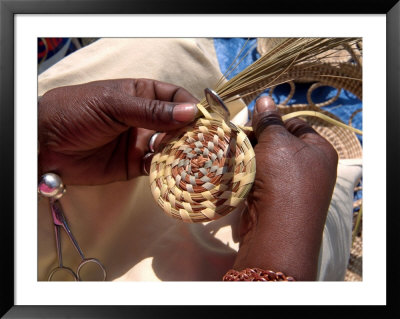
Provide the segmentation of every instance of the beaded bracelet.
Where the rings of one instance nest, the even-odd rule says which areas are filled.
[[[223,276],[223,281],[297,281],[291,276],[287,276],[281,272],[276,272],[269,270],[265,270],[258,268],[247,268],[240,271],[235,270],[231,269]]]

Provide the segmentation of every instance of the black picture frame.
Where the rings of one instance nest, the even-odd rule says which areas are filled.
[[[212,315],[223,316],[233,312],[238,316],[249,316],[247,307],[215,306],[211,307],[191,306],[174,307],[170,306],[22,306],[14,304],[14,207],[15,181],[14,128],[14,19],[16,14],[130,14],[260,14],[385,14],[387,23],[386,35],[387,43],[387,70],[386,141],[387,151],[386,155],[387,197],[387,276],[383,279],[378,268],[376,280],[387,280],[387,306],[369,307],[357,307],[339,306],[326,308],[319,306],[311,310],[307,307],[271,307],[262,310],[269,316],[281,315],[288,313],[302,317],[316,315],[321,311],[329,315],[353,317],[365,314],[387,318],[399,317],[397,288],[399,281],[395,258],[398,253],[398,236],[395,228],[398,224],[396,216],[395,187],[398,174],[397,165],[400,161],[398,137],[400,133],[399,117],[400,93],[399,81],[400,33],[400,5],[397,0],[386,1],[360,0],[353,1],[331,0],[318,1],[312,0],[263,3],[248,0],[245,7],[237,5],[227,5],[225,1],[212,1],[206,0],[195,2],[176,0],[169,1],[155,0],[139,0],[135,1],[123,0],[76,0],[31,1],[23,0],[0,0],[0,45],[0,143],[1,219],[0,239],[2,244],[1,257],[1,305],[0,314],[5,318],[128,318],[132,317],[147,318],[171,316],[176,317],[190,316],[192,318]]]

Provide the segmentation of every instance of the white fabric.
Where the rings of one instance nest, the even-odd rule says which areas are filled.
[[[352,239],[353,204],[354,192],[354,188],[358,183],[361,177],[362,171],[362,165],[361,160],[355,160],[351,161],[345,160],[340,160],[338,167],[338,176],[328,213],[323,235],[323,239],[320,254],[318,280],[331,281],[335,281],[344,280],[349,259]]]

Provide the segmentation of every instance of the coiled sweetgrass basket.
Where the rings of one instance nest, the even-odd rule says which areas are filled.
[[[256,167],[254,151],[252,145],[244,132],[233,124],[211,117],[209,118],[200,118],[190,125],[166,137],[167,141],[163,143],[162,150],[153,157],[149,176],[152,193],[156,201],[166,214],[186,222],[203,222],[217,219],[229,213],[244,201],[254,182]]]

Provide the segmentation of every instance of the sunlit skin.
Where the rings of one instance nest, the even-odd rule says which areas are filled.
[[[38,116],[40,152],[39,157],[39,172],[54,172],[61,176],[65,184],[99,185],[133,178],[142,175],[142,158],[149,151],[148,144],[150,137],[157,131],[170,131],[184,126],[191,122],[197,112],[195,105],[198,101],[187,91],[174,85],[146,79],[122,79],[91,82],[86,84],[56,88],[44,94],[39,101]],[[177,113],[177,105],[183,106]]]
[[[79,85],[56,88],[44,94],[39,100],[38,113],[38,132],[40,149],[39,160],[39,173],[54,172],[61,176],[65,185],[97,185],[132,179],[143,174],[143,156],[149,151],[148,144],[150,137],[157,131],[168,132],[185,126],[194,120],[197,110],[195,105],[198,101],[186,90],[171,84],[145,79],[119,79],[93,82]],[[283,272],[300,280],[316,280],[318,257],[326,217],[336,179],[338,157],[334,148],[305,122],[299,119],[291,119],[284,123],[270,96],[257,100],[252,123],[256,141],[255,152],[257,170],[253,187],[247,200],[248,209],[242,216],[240,226],[240,248],[233,268],[240,270],[249,267],[256,267]],[[161,133],[156,141],[156,147],[164,137]]]
[[[241,269],[248,267],[257,267],[277,271],[281,271],[300,280],[316,280],[318,258],[322,237],[323,230],[336,178],[338,156],[331,144],[318,134],[303,120],[295,118],[283,123],[280,115],[271,97],[257,99],[253,121],[253,129],[256,135],[257,141],[255,148],[257,171],[252,191],[248,199],[248,210],[243,214],[241,224],[241,244],[234,268]]]

